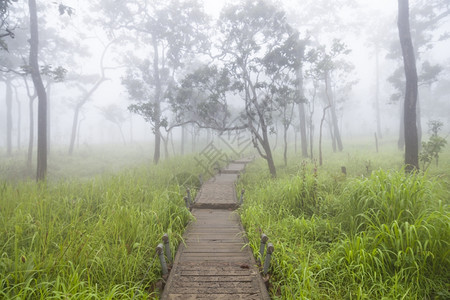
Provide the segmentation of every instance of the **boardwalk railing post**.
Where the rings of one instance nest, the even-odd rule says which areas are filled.
[[[189,200],[187,196],[185,196],[184,199],[185,204],[187,209],[190,210],[190,205]]]
[[[165,233],[162,238],[163,242],[164,242],[164,246],[166,255],[167,258],[169,263],[172,263],[172,256],[170,247],[169,238],[167,233]]]
[[[191,192],[189,188],[187,188],[186,191],[189,203],[192,203]]]
[[[271,256],[274,250],[274,247],[272,243],[268,243],[267,247],[267,251],[265,259],[263,271],[265,276],[267,274],[270,266]]]
[[[267,235],[263,234],[261,234],[260,251],[259,250],[260,254],[260,261],[261,265],[264,257],[264,254],[265,246],[268,240],[268,239]]]
[[[161,243],[157,245],[156,252],[158,254],[162,270],[163,275],[169,274],[168,273],[168,269],[165,261],[163,249],[163,244]]]
[[[244,197],[245,190],[246,189],[242,189],[241,192],[240,199],[240,203],[242,206]]]

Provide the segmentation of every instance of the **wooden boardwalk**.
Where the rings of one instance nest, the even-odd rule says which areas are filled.
[[[234,184],[238,175],[245,167],[246,161],[238,161],[232,163],[220,173],[203,185],[198,195],[192,212],[197,220],[189,225],[184,235],[185,243],[180,245],[175,258],[173,267],[162,295],[160,299],[270,299],[250,249],[245,245],[247,241],[238,215],[231,210],[237,206],[237,202]]]

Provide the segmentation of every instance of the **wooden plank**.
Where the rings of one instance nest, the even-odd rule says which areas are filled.
[[[229,276],[223,275],[225,276],[218,275],[210,276],[212,275],[206,276],[193,276],[183,275],[178,278],[177,282],[230,282],[250,282],[254,280],[247,274],[243,275],[233,276]]]
[[[180,294],[192,294],[194,290],[197,294],[253,294],[258,292],[258,290],[252,287],[230,287],[226,286],[224,287],[208,287],[204,288],[200,287],[196,288],[184,287],[173,287],[172,289],[173,293]]]
[[[196,294],[170,294],[167,299],[172,300],[183,300],[204,299],[229,300],[256,300],[260,299],[259,295],[255,293],[251,294],[231,294],[233,295],[227,294],[206,294],[202,295]]]
[[[231,277],[234,281],[234,278],[238,278],[242,276],[250,278],[252,277],[250,276],[255,274],[250,274],[250,272],[242,270],[230,270],[225,272],[221,270],[183,270],[179,271],[180,276],[190,276],[194,277],[199,276],[207,277],[218,276],[220,275],[222,278],[229,277]]]
[[[229,209],[235,208],[237,202],[234,182],[237,178],[237,174],[220,174],[204,184],[196,199],[198,206],[207,208],[195,208],[191,211],[196,220],[189,225],[184,235],[184,243],[180,245],[175,257],[174,264],[161,299],[259,299],[270,300],[250,249],[247,244],[247,238],[240,222],[239,216]],[[233,173],[244,169],[245,164],[230,164],[226,172]]]

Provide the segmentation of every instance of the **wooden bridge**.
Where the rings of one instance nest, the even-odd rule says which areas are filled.
[[[180,245],[174,260],[174,264],[161,297],[163,299],[270,299],[250,249],[246,244],[247,242],[239,217],[233,210],[238,204],[234,185],[239,173],[243,171],[248,160],[239,160],[231,163],[217,175],[203,185],[196,199],[192,212],[197,220],[189,225],[184,235],[185,242]]]

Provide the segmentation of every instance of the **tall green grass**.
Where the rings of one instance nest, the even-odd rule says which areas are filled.
[[[248,235],[251,247],[257,257],[259,250],[259,239],[262,232],[268,235],[275,247],[274,260],[271,270],[271,296],[275,299],[448,299],[450,282],[450,211],[448,207],[450,200],[446,179],[450,170],[430,170],[431,175],[421,173],[406,175],[392,157],[383,156],[360,159],[357,154],[336,154],[334,162],[319,168],[313,163],[295,161],[281,171],[278,179],[270,179],[260,175],[263,164],[258,161],[247,169],[247,173],[243,175],[239,185],[246,189],[244,205],[240,209],[241,218]],[[339,174],[341,165],[346,165],[350,175]],[[378,168],[385,165],[385,171]]]
[[[186,190],[173,179],[178,172],[200,173],[193,159],[175,159],[147,168],[132,169],[113,175],[98,176],[89,181],[70,180],[57,183],[37,184],[31,181],[13,184],[4,182],[0,183],[0,299],[145,299],[158,297],[156,285],[160,277],[159,261],[155,261],[155,248],[164,233],[169,233],[173,251],[181,239],[182,233],[191,216],[185,207],[182,198]]]

